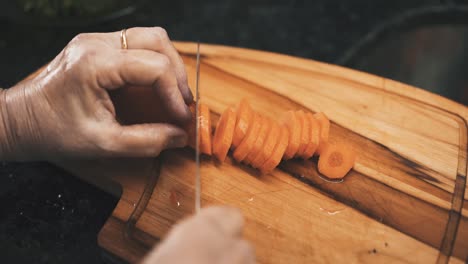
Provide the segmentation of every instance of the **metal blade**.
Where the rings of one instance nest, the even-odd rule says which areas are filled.
[[[199,116],[199,78],[200,70],[199,72],[200,66],[200,44],[201,43],[197,42],[196,68],[196,111],[195,109],[196,115],[196,142],[195,157],[196,165],[195,197],[195,212],[197,213],[200,211],[201,203],[200,199],[201,195],[201,191],[200,168],[200,155],[199,146],[200,142],[199,133],[199,121],[200,123]]]

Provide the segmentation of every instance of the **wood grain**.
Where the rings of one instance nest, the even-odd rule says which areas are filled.
[[[271,175],[260,175],[254,170],[234,162],[229,158],[225,164],[216,164],[206,156],[202,163],[202,205],[225,204],[241,208],[246,218],[245,237],[255,244],[258,263],[290,263],[335,262],[371,263],[380,262],[429,263],[461,262],[468,260],[468,210],[466,186],[467,162],[467,130],[468,108],[426,91],[376,76],[324,63],[282,55],[244,49],[209,45],[202,45],[200,90],[202,101],[212,109],[214,122],[226,107],[234,105],[245,97],[250,99],[254,109],[275,119],[288,109],[301,109],[313,112],[324,111],[332,122],[330,141],[347,140],[359,153],[356,166],[343,183],[328,183],[318,176],[315,160],[283,162]],[[170,227],[182,218],[193,213],[194,181],[193,150],[186,149],[168,152],[158,159],[96,162],[56,161],[63,167],[105,189],[110,185],[95,179],[105,176],[122,185],[123,194],[111,218],[100,233],[99,242],[103,248],[130,262],[138,261],[149,248],[167,233]],[[194,87],[195,45],[191,43],[175,43],[186,64],[190,85]],[[141,94],[125,94],[126,102],[122,107],[151,111],[151,105],[140,102]]]

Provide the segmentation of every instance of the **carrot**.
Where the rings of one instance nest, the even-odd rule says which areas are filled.
[[[244,161],[246,164],[250,164],[257,155],[263,148],[264,141],[265,141],[271,129],[272,123],[267,117],[262,116],[261,127],[261,128],[255,142],[253,147],[249,153],[246,157]]]
[[[261,117],[258,113],[254,113],[254,117],[249,125],[248,131],[247,132],[241,143],[236,147],[234,151],[233,156],[238,162],[242,162],[248,154],[253,147],[259,132],[261,123]]]
[[[328,142],[329,132],[330,126],[330,122],[328,118],[324,113],[320,112],[321,113],[316,113],[314,116],[319,123],[320,125],[320,140],[319,145],[316,151],[316,152],[319,156],[327,144]]]
[[[261,150],[252,161],[251,164],[254,168],[258,168],[271,156],[273,152],[277,142],[280,138],[281,128],[277,122],[272,122],[272,127],[263,145],[264,145],[262,149]]]
[[[199,122],[200,144],[200,152],[203,153],[210,155],[212,154],[212,142],[211,144],[212,131],[210,113],[210,109],[204,104],[200,103],[199,106]]]
[[[352,148],[350,146],[343,144],[327,144],[322,150],[319,158],[318,165],[318,169],[320,173],[329,178],[334,179],[339,179],[344,177],[354,165],[355,161],[356,155]]]
[[[245,136],[252,121],[254,115],[250,105],[248,101],[246,99],[242,99],[237,108],[237,118],[235,128],[235,130],[232,143],[234,147],[237,147],[242,141]]]
[[[299,148],[300,142],[301,133],[302,127],[301,129],[301,124],[298,120],[296,113],[293,111],[287,111],[283,119],[285,125],[287,128],[289,133],[288,134],[289,138],[288,141],[289,143],[284,154],[284,159],[290,159],[294,157]]]
[[[189,108],[192,114],[192,122],[189,123],[185,128],[186,131],[188,135],[188,145],[195,149],[196,146],[196,132],[195,134],[196,129],[196,125],[195,121],[196,117],[195,110],[196,112],[196,106],[194,101],[193,103],[189,104]]]
[[[210,111],[208,107],[200,102],[199,107],[199,136],[200,140],[199,142],[200,152],[208,155],[212,155],[211,138],[211,126]],[[196,147],[196,117],[195,110],[196,106],[194,102],[188,106],[192,113],[192,122],[185,128],[188,134],[188,145],[194,148]]]
[[[289,131],[286,127],[282,126],[281,128],[280,137],[279,137],[276,145],[274,150],[272,154],[264,163],[260,168],[261,173],[265,174],[271,172],[280,162],[283,155],[289,144]]]
[[[310,129],[309,142],[302,156],[304,159],[308,159],[312,157],[316,150],[319,144],[320,140],[320,126],[318,122],[313,116],[311,113],[306,113],[306,118],[309,122],[310,124]]]
[[[310,141],[309,139],[310,135],[310,123],[307,118],[305,113],[301,110],[296,112],[296,114],[300,123],[302,124],[301,128],[301,133],[299,149],[295,155],[296,157],[300,157],[303,156],[306,149]]]
[[[232,142],[233,135],[236,122],[236,113],[233,108],[229,108],[224,111],[219,120],[217,124],[213,140],[213,154],[219,161],[224,162]]]

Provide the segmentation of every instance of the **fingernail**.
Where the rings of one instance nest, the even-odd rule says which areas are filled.
[[[166,148],[179,148],[184,147],[187,145],[188,137],[185,131],[182,130],[175,133],[168,141]]]

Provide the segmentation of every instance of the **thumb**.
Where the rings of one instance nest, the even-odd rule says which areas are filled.
[[[159,155],[161,151],[166,149],[183,147],[187,145],[187,133],[182,129],[171,124],[163,123],[159,123],[155,124],[141,124],[126,126],[117,125],[111,131],[111,151],[115,156],[140,157],[153,157]]]

